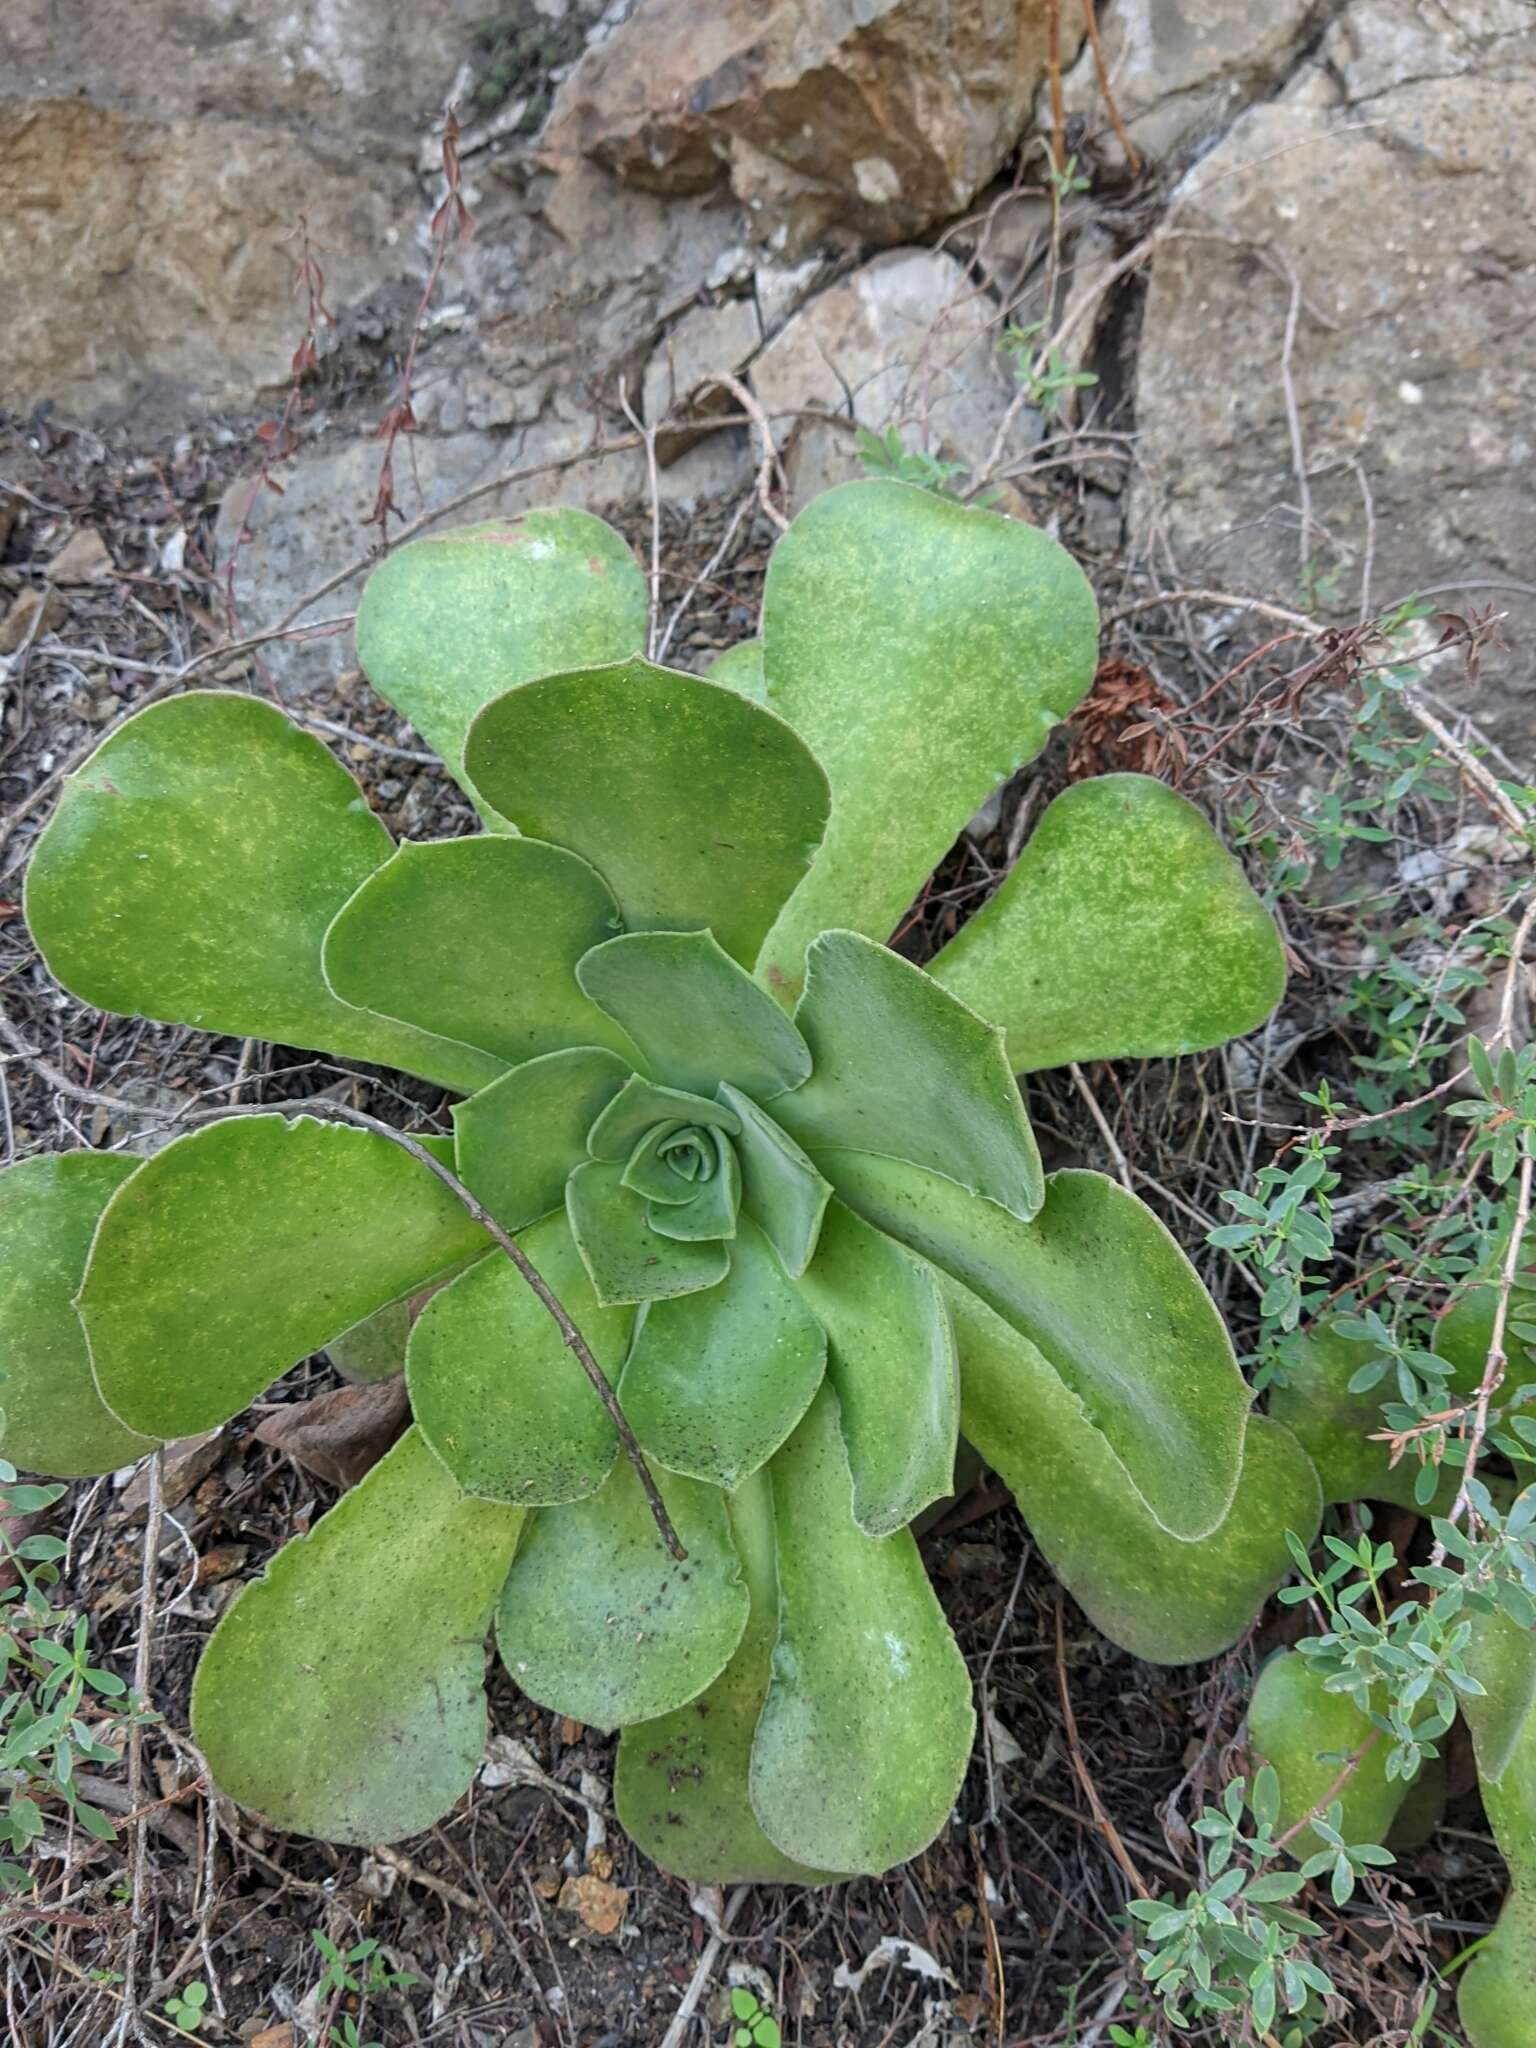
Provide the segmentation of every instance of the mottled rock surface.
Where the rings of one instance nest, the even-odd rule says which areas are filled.
[[[1493,604],[1510,614],[1507,654],[1486,663],[1483,706],[1529,762],[1536,739],[1532,654],[1533,456],[1536,446],[1536,49],[1527,12],[1500,0],[1472,0],[1451,23],[1404,0],[1364,0],[1335,21],[1323,49],[1274,100],[1249,109],[1175,191],[1170,220],[1186,233],[1156,251],[1141,332],[1137,389],[1140,466],[1132,538],[1178,580],[1272,593],[1310,588],[1346,618],[1420,591],[1451,607]],[[1302,451],[1298,477],[1286,410],[1288,366]]]
[[[704,8],[694,0],[650,0],[583,59],[561,90],[544,141],[551,161],[591,155],[633,184],[679,195],[707,191],[727,180],[751,213],[756,234],[779,250],[800,248],[832,229],[845,240],[887,244],[910,237],[962,209],[1016,146],[1045,59],[1044,0],[725,0]]]

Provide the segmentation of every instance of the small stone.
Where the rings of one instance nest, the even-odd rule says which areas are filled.
[[[103,580],[114,574],[114,564],[104,541],[95,529],[83,526],[75,531],[49,564],[50,580],[61,586],[80,586]]]
[[[560,1909],[576,1914],[591,1933],[605,1936],[615,1934],[623,1922],[630,1894],[593,1874],[567,1879],[560,1892],[557,1902]]]
[[[26,589],[19,593],[0,624],[0,654],[12,654],[27,642],[57,629],[66,615],[65,606],[57,591],[49,587],[44,590]],[[40,608],[43,613],[42,622],[34,628],[34,621]]]

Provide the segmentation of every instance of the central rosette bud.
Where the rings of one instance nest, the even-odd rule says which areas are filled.
[[[636,1076],[616,1095],[593,1124],[587,1145],[595,1160],[621,1163],[619,1187],[642,1214],[648,1230],[681,1243],[733,1239],[741,1198],[741,1172],[735,1142],[741,1131],[740,1117],[722,1103],[656,1084]]]

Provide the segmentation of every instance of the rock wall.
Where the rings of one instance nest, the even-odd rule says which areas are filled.
[[[1087,48],[1065,50],[1069,142],[1093,186],[1069,196],[1061,273],[1047,259],[1052,212],[1042,190],[1046,0],[500,0],[33,0],[0,11],[0,273],[8,283],[0,408],[129,413],[146,436],[210,408],[270,406],[299,333],[289,236],[301,215],[320,247],[344,346],[376,336],[350,384],[372,390],[421,288],[440,106],[459,98],[475,239],[449,263],[418,364],[416,463],[424,497],[625,431],[620,401],[659,421],[663,495],[675,501],[745,485],[756,455],[722,377],[745,379],[774,421],[794,499],[853,469],[852,429],[897,424],[912,446],[975,471],[1005,423],[1015,462],[1062,419],[1026,404],[998,342],[1008,319],[1041,319],[1152,233],[1152,256],[1099,300],[1062,366],[1115,360],[1136,433],[1132,488],[1093,468],[1083,535],[1154,579],[1298,595],[1346,617],[1417,589],[1512,611],[1509,657],[1485,670],[1504,725],[1533,752],[1531,575],[1536,49],[1528,0],[1152,0],[1100,0],[1106,63],[1143,171],[1133,183]],[[349,507],[370,465],[372,414],[321,403],[324,450],[300,456],[288,496],[263,496],[241,575],[292,589],[340,543],[319,506],[327,488]],[[630,455],[563,478],[561,492],[599,506],[639,473]]]
[[[323,248],[334,302],[343,308],[401,279],[418,210],[415,166],[421,128],[450,88],[477,5],[464,0],[229,0],[8,0],[0,13],[0,269],[9,308],[0,360],[0,405],[23,411],[44,399],[86,413],[159,394],[165,420],[181,405],[248,405],[255,387],[285,378],[296,335],[288,236],[303,215]]]
[[[1508,612],[1507,655],[1489,664],[1483,709],[1513,742],[1528,774],[1536,763],[1536,671],[1533,667],[1536,395],[1536,46],[1530,11],[1515,0],[1463,0],[1453,14],[1399,0],[1354,0],[1276,96],[1245,111],[1172,192],[1170,237],[1153,262],[1138,353],[1136,405],[1140,461],[1131,517],[1131,542],[1172,580],[1313,596],[1347,617],[1422,591],[1453,610],[1469,603]]]

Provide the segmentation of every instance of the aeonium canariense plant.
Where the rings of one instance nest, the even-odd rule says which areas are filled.
[[[811,504],[775,547],[760,638],[707,681],[645,660],[646,586],[626,547],[596,519],[565,509],[412,541],[375,570],[358,615],[359,658],[375,687],[433,743],[486,820],[481,836],[396,847],[325,747],[249,696],[189,694],[130,719],[72,780],[32,862],[25,905],[39,948],[64,986],[97,1006],[389,1064],[457,1091],[452,1136],[416,1149],[285,1106],[196,1128],[145,1161],[89,1152],[24,1162],[0,1182],[10,1457],[64,1476],[101,1471],[233,1416],[294,1363],[430,1286],[405,1362],[415,1424],[395,1449],[232,1605],[202,1658],[193,1726],[222,1789],[284,1827],[367,1844],[432,1823],[468,1786],[484,1744],[483,1638],[537,1703],[622,1734],[615,1796],[627,1830],[662,1865],[696,1879],[804,1879],[882,1870],[920,1851],[950,1812],[972,1743],[970,1684],[908,1526],[949,1489],[962,1431],[1012,1486],[1040,1548],[1098,1625],[1139,1654],[1172,1662],[1209,1655],[1237,1636],[1288,1566],[1283,1530],[1316,1528],[1318,1481],[1289,1431],[1251,1415],[1225,1329],[1187,1261],[1143,1204],[1094,1172],[1043,1173],[1014,1074],[1062,1061],[1207,1047],[1267,1016],[1283,982],[1274,926],[1199,812],[1157,781],[1112,775],[1057,798],[1000,890],[923,973],[882,943],[968,818],[1083,696],[1095,671],[1095,605],[1070,557],[1029,526],[884,480],[841,487]],[[508,1249],[540,1274],[582,1337],[596,1387]]]

